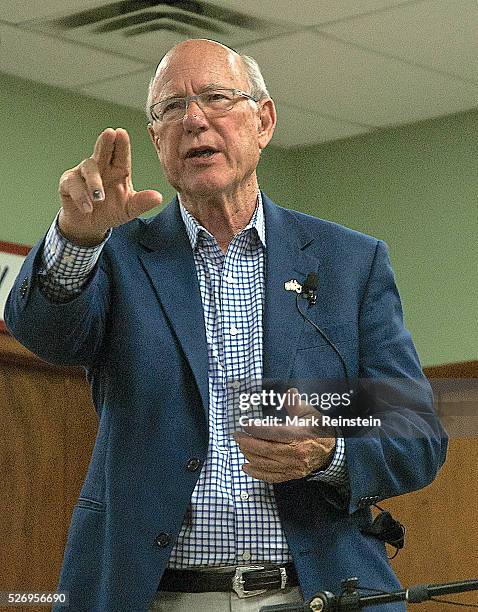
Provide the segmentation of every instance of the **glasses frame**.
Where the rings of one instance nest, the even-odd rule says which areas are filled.
[[[149,108],[151,120],[160,123],[172,123],[183,120],[187,112],[189,106],[192,101],[196,102],[203,112],[207,115],[207,110],[202,108],[201,104],[199,102],[199,98],[208,93],[219,91],[226,91],[232,93],[233,95],[248,99],[257,103],[259,100],[254,97],[250,94],[239,89],[233,88],[221,88],[219,87],[208,90],[196,95],[186,96],[181,96],[173,97],[158,101]],[[185,102],[184,113],[181,118],[168,121],[161,120],[155,112],[154,109],[157,105],[174,100],[180,100]],[[232,106],[224,111],[227,112],[232,109],[237,100],[233,100]]]

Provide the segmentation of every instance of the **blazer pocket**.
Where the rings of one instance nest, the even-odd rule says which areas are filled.
[[[75,507],[88,509],[93,510],[99,512],[105,512],[105,504],[101,502],[91,499],[83,497],[79,497]]]
[[[318,326],[334,344],[342,344],[350,342],[356,342],[358,337],[357,322],[346,322],[346,323],[330,326],[323,326],[316,322]],[[301,350],[323,345],[328,345],[328,343],[318,331],[308,321],[304,321],[304,328],[299,343],[299,350]]]

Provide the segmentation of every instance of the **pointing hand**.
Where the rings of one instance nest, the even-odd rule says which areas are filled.
[[[108,128],[101,133],[96,142],[93,155],[62,175],[59,185],[59,191],[62,203],[59,219],[59,227],[62,234],[73,243],[85,246],[92,246],[101,242],[109,228],[124,224],[160,204],[163,198],[159,192],[152,190],[134,191],[131,175],[131,151],[129,135],[126,130],[119,128],[115,130]]]

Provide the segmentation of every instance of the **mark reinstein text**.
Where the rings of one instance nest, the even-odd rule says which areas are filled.
[[[254,426],[288,426],[311,427],[323,427],[327,426],[332,427],[381,427],[381,419],[374,417],[358,417],[350,418],[338,416],[334,417],[318,414],[320,415],[307,415],[306,417],[292,416],[286,416],[283,418],[276,416],[268,416],[260,418],[253,418],[246,415],[241,415],[239,419],[239,423],[241,427]]]

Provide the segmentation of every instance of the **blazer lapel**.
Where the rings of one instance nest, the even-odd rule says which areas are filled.
[[[316,272],[318,267],[317,258],[306,254],[306,246],[312,242],[313,237],[303,231],[292,213],[275,205],[263,194],[263,200],[266,229],[266,274],[265,303],[263,325],[263,378],[288,381],[304,324],[304,320],[298,311],[296,305],[297,292],[285,290],[285,282],[296,279],[301,285],[309,272]]]
[[[146,248],[140,255],[142,264],[151,281],[191,368],[200,392],[206,414],[208,413],[208,355],[202,303],[192,249],[180,213],[178,202],[176,198],[148,225],[139,242]]]

